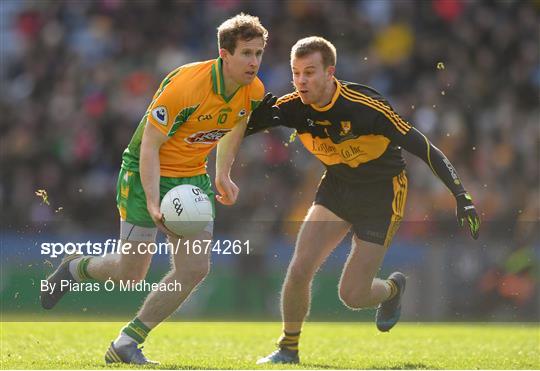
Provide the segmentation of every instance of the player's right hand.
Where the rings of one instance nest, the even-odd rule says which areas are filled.
[[[248,127],[261,126],[267,127],[276,125],[273,121],[279,121],[279,115],[278,117],[279,108],[275,107],[278,98],[271,93],[267,93],[263,98],[259,105],[252,112],[248,121]]]
[[[229,206],[234,204],[236,201],[239,193],[239,189],[237,185],[232,181],[228,175],[226,176],[216,176],[215,181],[215,185],[218,192],[216,198],[221,204]]]
[[[153,207],[149,206],[148,209],[149,214],[157,228],[166,235],[171,236],[177,238],[182,238],[176,234],[168,229],[164,224],[164,217],[159,207]]]
[[[479,235],[480,220],[478,216],[474,205],[471,196],[467,193],[462,193],[456,197],[457,206],[456,213],[459,224],[463,227],[466,221],[473,239],[477,239]]]

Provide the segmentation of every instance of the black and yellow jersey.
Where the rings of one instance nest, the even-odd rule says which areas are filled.
[[[412,127],[396,114],[378,92],[371,88],[362,85],[336,80],[337,88],[331,101],[326,107],[304,106],[297,92],[283,96],[277,102],[284,125],[296,129],[299,138],[305,147],[327,167],[329,173],[349,182],[365,183],[393,177],[404,169],[405,163],[399,147],[391,142],[396,136],[406,134]]]
[[[373,88],[358,84],[335,79],[336,91],[328,105],[321,107],[303,104],[297,91],[279,98],[272,116],[258,122],[249,121],[246,135],[279,125],[296,129],[298,135],[304,146],[326,166],[327,172],[339,179],[351,183],[369,183],[391,178],[402,172],[406,164],[401,152],[402,148],[423,159],[451,191],[455,195],[465,192],[455,170],[446,157],[422,134],[396,113],[386,99]]]

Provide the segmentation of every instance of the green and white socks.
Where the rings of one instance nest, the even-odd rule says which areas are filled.
[[[134,342],[138,344],[143,343],[151,330],[151,329],[142,322],[137,318],[135,318],[122,329],[118,337],[115,339],[114,344],[115,347],[120,347],[128,344]]]
[[[86,257],[82,256],[84,257],[74,259],[69,262],[69,270],[70,272],[77,282],[81,282],[86,281],[92,279],[87,270],[89,262],[92,257]]]

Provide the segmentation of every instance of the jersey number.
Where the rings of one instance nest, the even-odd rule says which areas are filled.
[[[217,119],[217,123],[222,125],[223,123],[224,125],[227,120],[228,116],[228,113],[232,111],[232,109],[230,108],[225,108],[221,110],[220,109],[219,115]]]

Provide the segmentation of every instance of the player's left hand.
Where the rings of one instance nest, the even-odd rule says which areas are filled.
[[[477,239],[479,235],[480,221],[471,197],[468,193],[463,193],[456,197],[457,206],[456,213],[459,224],[463,227],[466,221],[467,222],[470,230],[471,235],[473,239]]]
[[[223,205],[233,205],[236,201],[238,196],[239,190],[238,186],[231,180],[229,176],[222,176],[220,177],[216,177],[215,182],[216,188],[219,194],[216,195],[216,199]]]

